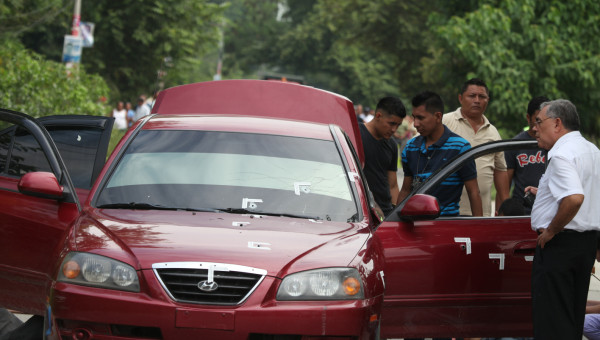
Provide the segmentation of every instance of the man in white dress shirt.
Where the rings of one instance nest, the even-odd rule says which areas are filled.
[[[583,138],[579,131],[579,117],[575,107],[569,100],[556,100],[541,104],[541,113],[536,117],[534,128],[539,147],[548,150],[548,166],[545,173],[540,180],[538,188],[527,187],[525,191],[531,191],[536,197],[531,216],[532,229],[538,233],[538,243],[535,254],[532,273],[532,293],[534,334],[536,339],[581,339],[591,270],[594,262],[597,248],[597,232],[600,228],[600,150],[593,144]]]

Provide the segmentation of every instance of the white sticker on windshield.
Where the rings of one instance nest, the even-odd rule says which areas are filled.
[[[358,178],[359,178],[359,174],[355,172],[348,172],[348,176],[350,181],[353,182],[355,182],[355,179]]]
[[[244,209],[254,210],[255,209],[259,206],[258,205],[257,203],[261,203],[264,201],[261,199],[255,199],[247,198],[243,198],[242,207]]]
[[[242,227],[246,225],[248,225],[251,223],[249,222],[232,222],[232,226],[237,227]]]
[[[307,194],[310,193],[310,189],[311,183],[309,182],[295,182],[294,185],[295,194],[297,195],[301,195],[301,193]]]

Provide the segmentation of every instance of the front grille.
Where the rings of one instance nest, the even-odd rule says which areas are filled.
[[[171,298],[178,302],[198,304],[235,305],[242,303],[254,290],[266,275],[266,271],[254,268],[227,264],[188,262],[179,262],[175,263],[153,264],[154,271]],[[202,285],[211,287],[204,290],[200,289]],[[212,275],[212,281],[208,280]]]

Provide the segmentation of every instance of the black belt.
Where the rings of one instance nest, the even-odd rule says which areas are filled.
[[[575,233],[579,233],[581,232],[576,230],[570,229],[564,229],[560,232],[562,233],[569,234]],[[534,232],[538,233],[538,235],[541,235],[542,233],[542,229],[538,229]],[[591,230],[584,230],[587,231],[593,231]]]
[[[569,229],[564,229],[559,233],[580,233],[580,232],[575,230]],[[539,235],[541,235],[541,229],[537,229],[536,232]],[[582,232],[586,232],[588,231],[584,231]]]

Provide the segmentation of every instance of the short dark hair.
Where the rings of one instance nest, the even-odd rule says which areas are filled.
[[[526,215],[525,209],[523,203],[523,199],[514,197],[505,200],[502,202],[498,210],[498,214],[504,216],[521,216]]]
[[[487,95],[489,96],[489,90],[485,82],[482,80],[478,78],[472,78],[468,80],[462,85],[460,93],[461,95],[464,94],[467,89],[470,85],[481,86],[485,88],[486,90]]]
[[[400,99],[396,97],[389,96],[380,99],[376,107],[376,111],[384,111],[384,113],[397,116],[401,118],[406,118],[406,109],[404,105]]]
[[[527,114],[528,116],[532,116],[535,112],[535,111],[540,110],[541,103],[548,102],[551,100],[548,97],[544,96],[539,96],[530,100],[529,105],[528,103]]]
[[[444,104],[442,98],[438,94],[431,91],[423,91],[412,98],[412,107],[418,107],[425,104],[425,110],[433,115],[436,112],[444,113]]]
[[[546,116],[552,118],[560,118],[564,127],[570,131],[579,131],[580,127],[580,122],[578,114],[576,108],[574,104],[568,100],[564,99],[559,99],[547,102],[541,104],[540,109],[548,106],[548,110],[546,112]]]

